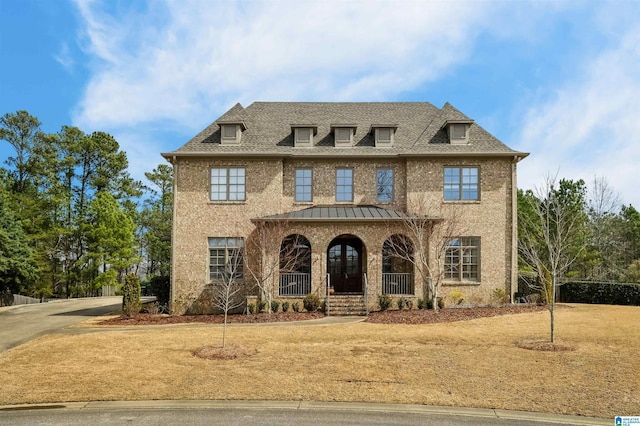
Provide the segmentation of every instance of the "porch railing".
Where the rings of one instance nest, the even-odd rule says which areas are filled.
[[[414,295],[414,279],[412,273],[382,273],[382,286],[383,294],[398,295]]]
[[[279,296],[303,296],[309,294],[311,291],[311,283],[310,274],[306,273],[280,273],[279,284]]]

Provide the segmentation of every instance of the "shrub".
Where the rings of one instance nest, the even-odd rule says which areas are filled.
[[[382,294],[378,296],[378,303],[381,310],[384,311],[388,310],[391,307],[392,303],[392,298],[387,294]]]
[[[271,307],[271,312],[275,313],[278,312],[280,305],[280,301],[274,300],[273,300],[272,299],[270,309]]]
[[[266,308],[267,302],[263,300],[260,300],[258,303],[257,308],[258,306],[258,313],[263,312],[264,312]]]
[[[405,301],[405,305],[408,310],[412,310],[414,305],[414,301],[411,299],[406,299]]]
[[[157,315],[161,313],[162,309],[158,302],[154,302],[150,303],[146,303],[144,306],[143,311],[149,314],[153,315]]]
[[[418,298],[417,306],[419,310],[422,310],[426,308],[426,299],[422,298],[420,298],[419,300]]]
[[[133,274],[128,274],[125,278],[125,282],[123,286],[123,313],[128,316],[133,316],[140,312],[141,308],[141,294],[140,281],[137,275]]]
[[[247,311],[249,314],[253,314],[255,313],[256,305],[252,303],[249,303],[247,306]]]
[[[445,306],[445,302],[443,297],[437,297],[437,305],[439,309],[443,309]]]
[[[434,303],[432,298],[428,298],[427,300],[426,298],[426,309],[431,310],[434,308]]]
[[[297,313],[300,312],[300,306],[299,302],[295,301],[297,302],[293,302],[291,305],[292,310]]]
[[[640,306],[640,284],[610,283],[575,282],[571,283],[567,283],[559,287],[559,300],[563,302],[576,303],[603,304],[622,305],[631,305]]]
[[[491,298],[493,302],[499,305],[502,305],[508,302],[509,298],[506,292],[503,288],[496,288],[492,291]]]
[[[459,305],[463,302],[465,297],[463,293],[461,291],[457,290],[453,290],[450,294],[449,296],[453,304],[458,305]]]
[[[404,297],[399,297],[401,298],[397,299],[396,303],[398,310],[402,310],[405,306],[405,301],[406,301]]]
[[[285,301],[283,301],[282,304],[282,312],[286,312],[288,311],[290,306],[289,302]]]
[[[309,312],[313,312],[317,311],[320,306],[320,300],[319,295],[310,293],[305,296],[303,300],[303,305],[305,309]]]

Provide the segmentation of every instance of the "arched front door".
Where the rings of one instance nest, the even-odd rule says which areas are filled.
[[[363,289],[362,283],[363,275],[363,270],[362,270],[364,253],[362,241],[357,237],[350,235],[343,235],[336,238],[330,243],[327,254],[327,272],[330,276],[330,284],[333,286],[336,293],[362,293]]]

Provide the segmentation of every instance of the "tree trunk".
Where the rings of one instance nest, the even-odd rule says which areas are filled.
[[[225,346],[226,331],[227,321],[227,310],[225,310],[224,315],[223,333],[222,338],[222,347],[224,350]]]

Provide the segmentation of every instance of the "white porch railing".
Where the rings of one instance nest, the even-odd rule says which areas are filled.
[[[414,279],[412,273],[382,273],[382,286],[383,294],[396,295],[414,295]]]
[[[279,284],[279,296],[303,296],[311,293],[311,283],[310,274],[306,273],[280,273]]]

